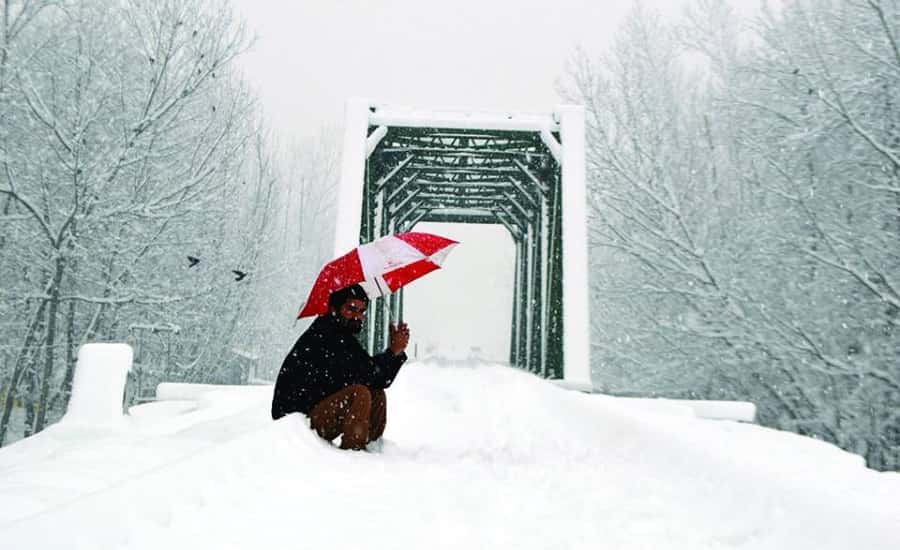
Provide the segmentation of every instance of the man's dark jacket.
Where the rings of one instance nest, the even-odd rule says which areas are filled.
[[[371,357],[352,333],[343,328],[329,314],[318,317],[300,337],[284,361],[276,381],[272,406],[272,418],[277,419],[292,412],[300,412],[308,415],[313,406],[327,396],[347,386],[354,384],[363,384],[374,390],[386,388],[390,386],[407,357],[404,352],[396,356],[389,350]]]

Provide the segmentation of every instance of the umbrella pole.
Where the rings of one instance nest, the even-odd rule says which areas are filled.
[[[393,314],[391,304],[393,296],[382,287],[379,281],[379,276],[374,276],[373,280],[379,294],[383,301],[383,310],[385,322],[384,330],[387,331],[390,323],[393,322]]]

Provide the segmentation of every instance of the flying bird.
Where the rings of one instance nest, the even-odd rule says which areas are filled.
[[[232,270],[232,271],[236,276],[235,281],[240,281],[246,277],[247,273],[237,270]]]
[[[189,268],[191,268],[198,264],[200,261],[200,259],[189,255],[187,257],[190,263]]]

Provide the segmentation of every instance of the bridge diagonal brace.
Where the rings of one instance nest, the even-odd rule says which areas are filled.
[[[532,219],[533,213],[527,210],[517,202],[515,198],[507,192],[503,194],[509,201],[509,202],[515,206],[517,210],[521,213],[523,218],[528,220]]]
[[[402,212],[398,211],[394,212],[394,216],[393,220],[396,227],[401,227],[417,210],[412,208]]]
[[[548,191],[547,187],[529,170],[527,166],[518,159],[513,158],[512,161],[531,181],[540,191],[543,196],[547,195]]]
[[[515,221],[517,219],[513,212],[504,204],[501,202],[497,202],[496,206],[502,210],[511,221],[510,223],[515,227],[520,235],[524,234],[524,228],[520,224]]]
[[[537,200],[532,197],[523,186],[521,182],[512,177],[507,178],[513,186],[526,198],[533,207],[538,208],[539,204]]]
[[[418,196],[422,189],[415,189],[393,209],[389,211],[391,215],[395,215],[398,212],[402,211],[405,206],[411,201]]]
[[[374,186],[375,193],[378,193],[382,191],[385,185],[411,162],[415,159],[416,155],[412,154],[404,159],[387,174],[377,181]]]
[[[521,238],[521,230],[515,225],[509,222],[506,218],[506,216],[509,216],[509,213],[504,207],[503,212],[492,211],[495,217],[501,224],[505,226],[510,233],[514,240],[517,241]],[[497,205],[502,208],[502,205]]]
[[[413,227],[426,216],[432,212],[433,208],[429,207],[422,207],[419,212],[408,221],[405,217],[403,221],[405,225],[404,230],[408,230]]]
[[[419,176],[420,172],[418,170],[403,180],[391,194],[387,197],[386,202],[389,203],[393,202],[401,192],[406,189],[407,186]]]

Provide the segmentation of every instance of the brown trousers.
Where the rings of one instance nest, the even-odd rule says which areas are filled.
[[[344,449],[363,450],[367,443],[381,438],[386,426],[386,396],[384,390],[371,390],[362,384],[355,384],[346,387],[324,398],[312,408],[309,415],[312,428],[323,438],[330,441],[343,434],[340,447]]]

